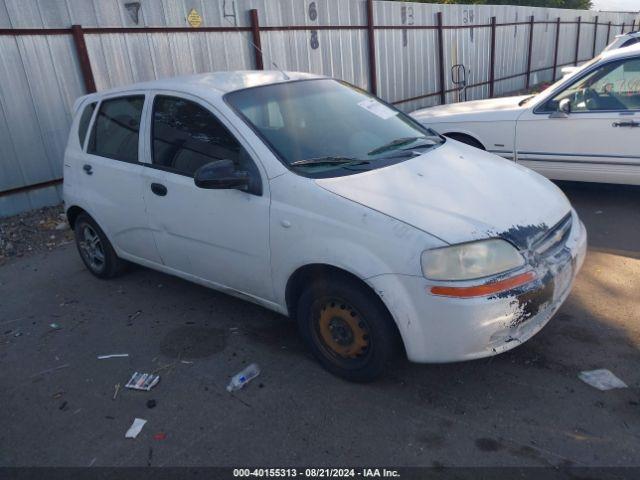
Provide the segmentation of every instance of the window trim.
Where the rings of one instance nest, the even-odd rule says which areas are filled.
[[[146,106],[149,99],[148,92],[139,90],[132,90],[132,91],[112,93],[99,98],[98,100],[98,104],[94,112],[88,133],[83,150],[85,154],[101,158],[117,161],[128,164],[135,165],[140,165],[143,163],[139,160],[142,158],[144,152],[142,148],[143,124]],[[141,116],[138,131],[138,146],[137,161],[131,161],[105,156],[90,152],[88,150],[90,139],[97,125],[97,116],[104,102],[131,97],[143,97],[143,105],[141,111]]]
[[[640,60],[640,56],[636,55],[630,55],[632,56],[620,57],[596,63],[590,68],[583,72],[571,82],[560,86],[552,92],[540,103],[533,107],[532,113],[535,115],[548,115],[554,112],[550,110],[542,110],[543,106],[545,105],[555,97],[586,77],[598,69],[612,63],[628,61],[629,60]],[[618,110],[579,111],[573,112],[572,110],[571,115],[597,114],[610,113],[617,113],[621,115],[632,115],[637,112],[640,112],[640,107],[636,109]]]

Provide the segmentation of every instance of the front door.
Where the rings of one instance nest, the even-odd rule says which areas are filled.
[[[172,269],[258,298],[269,300],[273,298],[270,269],[269,228],[269,205],[268,190],[257,165],[234,135],[210,110],[195,99],[172,95],[155,95],[149,126],[149,162],[145,170],[144,196],[148,207],[149,226],[153,230],[163,263]],[[232,160],[240,170],[248,171],[251,179],[250,191],[206,189],[195,187],[194,174],[198,168],[210,162],[223,159]]]
[[[517,161],[551,178],[557,179],[623,183],[640,183],[640,57],[632,57],[605,63],[584,74],[544,103],[523,114],[518,120],[516,127]],[[559,103],[568,100],[570,109],[568,113],[559,111]]]

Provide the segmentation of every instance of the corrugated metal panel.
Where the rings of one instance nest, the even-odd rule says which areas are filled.
[[[0,191],[58,178],[62,173],[62,159],[74,99],[84,93],[84,85],[71,35],[0,37]],[[294,25],[319,26],[366,26],[366,4],[364,0],[140,0],[140,10],[130,8],[131,0],[0,0],[0,28],[67,28],[74,23],[89,27],[188,27],[186,17],[193,7],[202,15],[202,27],[249,27],[249,9],[258,9],[261,27],[276,27]],[[86,34],[86,44],[98,89],[169,76],[218,70],[251,69],[255,64],[250,32],[224,32],[136,33]],[[607,22],[640,25],[639,15],[506,6],[426,4],[374,1],[374,19],[377,26],[436,25],[436,12],[443,12],[444,25],[488,25],[493,15],[500,22],[527,22],[531,14],[538,21],[574,21],[581,15],[579,61],[591,57],[595,25],[590,24],[598,14],[600,24],[596,38],[597,53],[622,30],[614,25],[607,40]],[[363,88],[369,88],[368,35],[364,28],[351,30],[261,31],[265,68],[275,62],[280,68],[318,73],[338,77]],[[385,100],[394,102],[439,91],[438,76],[437,33],[435,29],[375,29],[378,94]],[[450,66],[464,64],[469,85],[489,80],[490,28],[444,29],[445,88],[452,89]],[[509,25],[496,27],[496,80],[525,72],[529,25]],[[60,187],[49,188],[0,198],[0,216],[60,201]],[[531,70],[552,66],[555,41],[555,23],[535,25]],[[574,63],[576,24],[561,24],[558,64]],[[495,95],[522,89],[526,83],[523,75],[495,83]],[[439,103],[438,94],[397,105],[405,111]],[[468,100],[488,97],[489,87],[485,84],[467,89]],[[552,68],[531,74],[531,84],[552,80]],[[447,102],[458,101],[458,92],[447,93]]]

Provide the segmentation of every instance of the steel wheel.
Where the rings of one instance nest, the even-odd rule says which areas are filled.
[[[366,362],[371,350],[371,339],[370,330],[365,317],[353,306],[340,298],[326,298],[318,301],[315,306],[315,333],[320,345],[338,364],[354,366]]]
[[[80,233],[81,237],[79,245],[81,253],[91,269],[96,272],[100,272],[104,270],[105,264],[105,253],[99,236],[95,230],[89,224],[82,224],[82,230]]]

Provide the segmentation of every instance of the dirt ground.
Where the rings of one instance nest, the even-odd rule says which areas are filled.
[[[561,184],[589,230],[589,249],[585,265],[567,302],[542,332],[515,350],[489,359],[445,365],[415,365],[401,359],[382,380],[368,385],[354,385],[327,374],[306,352],[291,321],[257,306],[141,267],[113,281],[101,281],[89,275],[64,229],[56,230],[59,211],[52,210],[50,224],[38,217],[3,220],[2,232],[23,228],[40,232],[31,239],[31,251],[17,238],[9,237],[15,251],[0,268],[0,466],[189,466],[384,465],[411,466],[640,466],[640,187]],[[579,371],[608,368],[630,387],[602,392],[580,381]],[[230,377],[252,361],[262,366],[262,374],[244,389],[231,395],[224,389]],[[121,389],[114,394],[136,370],[161,374],[161,382],[149,393]],[[125,439],[125,433],[135,417],[148,420],[137,439]],[[97,360],[99,354],[129,353],[129,357]]]

